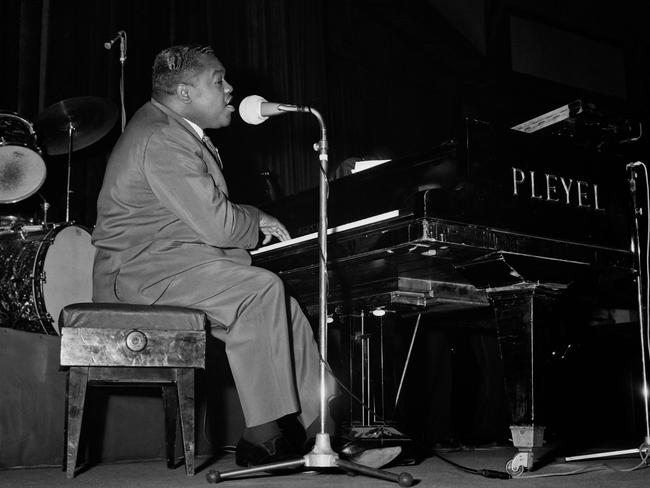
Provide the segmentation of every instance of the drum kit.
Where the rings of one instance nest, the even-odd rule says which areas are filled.
[[[66,202],[66,219],[64,223],[52,223],[47,221],[48,202],[42,203],[43,217],[40,223],[13,215],[0,215],[0,326],[50,335],[59,335],[58,317],[62,308],[71,303],[90,301],[92,288],[92,265],[95,251],[91,243],[89,230],[70,221],[70,178],[72,153],[98,141],[109,132],[117,120],[118,110],[112,102],[103,98],[87,96],[66,99],[52,105],[39,114],[34,124],[14,112],[0,112],[0,204],[11,204],[19,202],[37,193],[45,181],[47,172],[44,156],[67,155]]]

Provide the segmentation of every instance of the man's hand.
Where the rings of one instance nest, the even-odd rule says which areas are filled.
[[[265,245],[271,240],[273,236],[277,237],[281,241],[285,241],[291,238],[284,225],[276,218],[260,210],[259,213],[259,223],[260,231],[264,234],[264,239],[261,245]]]

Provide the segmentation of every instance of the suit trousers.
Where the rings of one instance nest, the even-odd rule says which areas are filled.
[[[242,407],[246,425],[252,427],[297,412],[303,425],[307,428],[319,415],[319,352],[311,326],[295,299],[285,295],[284,285],[278,276],[265,269],[221,259],[202,264],[175,276],[155,303],[163,305],[179,305],[203,310],[208,316],[213,336],[223,341]],[[334,394],[330,376],[327,396]]]

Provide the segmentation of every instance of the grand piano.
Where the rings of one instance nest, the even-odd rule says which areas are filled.
[[[544,442],[546,392],[552,387],[540,363],[562,319],[556,303],[569,289],[572,295],[596,306],[632,310],[636,309],[636,258],[631,250],[632,214],[626,162],[619,156],[589,149],[560,138],[495,128],[484,122],[468,119],[462,137],[439,145],[427,153],[396,159],[377,167],[330,182],[328,214],[328,311],[370,309],[452,311],[478,307],[493,307],[512,418],[511,434],[518,453],[506,465],[513,476],[533,467],[535,452]],[[314,189],[275,202],[264,209],[282,220],[294,239],[253,250],[254,264],[278,272],[289,290],[311,313],[318,308],[318,193]]]

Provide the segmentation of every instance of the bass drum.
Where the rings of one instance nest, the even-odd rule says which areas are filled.
[[[83,227],[68,224],[48,229],[43,228],[17,231],[9,235],[0,235],[0,326],[33,332],[55,335],[59,334],[58,319],[62,308],[69,304],[81,302],[90,302],[92,298],[92,270],[95,250],[91,243],[90,232]]]

